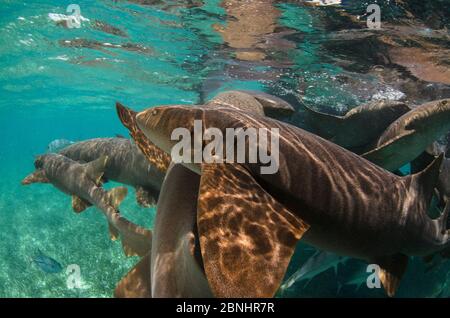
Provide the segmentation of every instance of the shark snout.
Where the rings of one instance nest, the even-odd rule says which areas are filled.
[[[142,131],[149,140],[154,143],[158,145],[159,140],[156,127],[159,120],[157,117],[158,113],[158,109],[152,108],[147,110],[140,112],[136,115],[136,121],[137,125]]]
[[[156,116],[157,112],[158,111],[153,109],[149,109],[138,113],[136,116],[136,121],[139,128],[143,130],[148,130],[151,128],[149,124],[149,120],[151,120],[151,117]]]
[[[21,182],[22,185],[29,185],[35,182],[35,173],[32,173],[30,174],[24,178]]]
[[[27,177],[25,177],[21,182],[22,185],[28,185],[32,183],[29,176]]]

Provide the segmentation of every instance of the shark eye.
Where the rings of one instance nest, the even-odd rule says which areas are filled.
[[[37,169],[41,169],[43,167],[43,163],[41,157],[38,157],[35,161],[35,168]]]

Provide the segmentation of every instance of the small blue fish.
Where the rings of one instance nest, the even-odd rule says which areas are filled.
[[[47,256],[44,254],[38,249],[37,255],[36,256],[32,258],[32,262],[38,266],[43,272],[50,273],[58,273],[62,271],[62,265],[52,258]]]

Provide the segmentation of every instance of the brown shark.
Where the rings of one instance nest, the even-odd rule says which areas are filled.
[[[136,188],[136,199],[139,204],[146,207],[156,204],[164,175],[164,173],[148,162],[146,158],[138,148],[131,140],[123,138],[97,138],[75,143],[59,151],[59,153],[73,160],[80,162],[90,162],[104,156],[108,156],[104,171],[104,178],[132,186]]]
[[[120,235],[125,254],[128,256],[136,255],[143,256],[149,253],[151,245],[151,231],[136,225],[130,222],[119,214],[118,207],[127,194],[127,189],[123,187],[118,187],[108,191],[104,190],[101,186],[101,180],[109,157],[103,156],[94,161],[85,164],[81,164],[59,154],[45,154],[47,155],[38,156],[35,162],[36,171],[25,178],[22,182],[23,186],[38,182],[43,183],[50,183],[58,189],[67,194],[72,196],[72,206],[75,212],[79,213],[85,210],[89,206],[93,205],[100,209],[106,217],[108,221],[110,230],[111,238],[116,240]]]
[[[450,98],[426,103],[415,108],[402,116],[392,123],[379,138],[377,143],[376,148],[362,155],[363,157],[379,166],[391,171],[395,171],[416,158],[425,151],[428,146],[450,130]]]
[[[275,174],[267,175],[261,173],[261,164],[229,163],[230,158],[223,157],[226,163],[206,163],[185,165],[200,175],[197,208],[197,227],[204,270],[213,294],[218,297],[270,297],[274,295],[280,284],[299,238],[320,249],[377,263],[380,267],[379,276],[388,294],[393,295],[405,270],[410,255],[427,255],[449,246],[449,234],[445,226],[449,208],[437,219],[433,220],[426,214],[438,176],[442,156],[422,172],[408,177],[399,177],[332,143],[296,127],[274,120],[224,107],[207,108],[201,107],[173,106],[152,108],[137,114],[136,120],[139,127],[152,143],[169,154],[175,142],[169,139],[173,130],[181,127],[191,131],[195,120],[202,120],[204,128],[217,128],[224,133],[227,128],[253,128],[267,130],[278,127],[279,132],[269,132],[279,138],[279,169]]]
[[[368,146],[380,136],[387,127],[397,119],[409,111],[410,109],[407,105],[401,102],[393,101],[381,100],[367,103],[352,109],[343,116],[337,116],[316,111],[302,103],[307,114],[306,120],[314,129],[316,134],[341,146],[348,149],[356,149]]]

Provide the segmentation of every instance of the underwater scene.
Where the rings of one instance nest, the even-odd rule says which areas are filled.
[[[450,57],[450,0],[310,0],[306,1],[248,0],[67,0],[0,0],[0,136],[0,298],[218,297],[339,298],[450,298],[450,202]],[[176,162],[171,152],[176,128],[195,135],[195,121],[201,119],[204,127],[220,132],[239,127],[261,129],[257,139],[244,138],[245,148],[262,150],[261,130],[271,133],[269,157],[276,155],[276,170],[264,175],[268,162],[261,159],[248,163]]]

